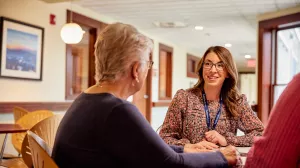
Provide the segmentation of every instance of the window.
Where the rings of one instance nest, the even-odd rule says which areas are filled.
[[[286,85],[294,75],[295,72],[299,72],[299,55],[297,56],[295,49],[300,48],[296,46],[298,42],[294,40],[299,39],[300,13],[297,13],[289,14],[274,18],[259,21],[258,28],[258,99],[257,97],[258,105],[257,107],[258,111],[258,116],[264,124],[267,124],[270,115],[271,109],[281,93],[284,89]],[[288,50],[284,49],[283,45],[284,46],[288,46]],[[287,32],[283,32],[286,31],[291,35],[283,35]],[[291,43],[286,41],[294,41],[292,46]],[[294,39],[290,39],[293,31],[294,31],[292,37]],[[285,75],[287,76],[282,76],[281,74]],[[288,66],[284,64],[289,64]],[[284,59],[282,63],[283,57]],[[298,62],[296,59],[298,58]]]
[[[196,70],[199,60],[200,62],[200,58],[189,54],[187,54],[187,77],[196,78],[198,78],[197,71],[196,73],[197,68]]]
[[[172,60],[173,50],[172,48],[162,44],[160,44],[159,47],[159,100],[171,100],[172,98]]]
[[[294,75],[295,75],[300,72],[300,27],[295,27],[297,28],[291,28],[282,30],[278,30],[276,33],[277,38],[276,45],[276,50],[275,60],[274,58],[275,63],[272,65],[275,65],[274,69],[275,69],[273,77],[274,77],[273,92],[273,105],[274,105],[285,88],[288,83],[290,82]]]

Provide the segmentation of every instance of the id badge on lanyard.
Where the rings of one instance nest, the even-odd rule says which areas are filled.
[[[207,101],[205,92],[203,90],[202,92],[202,96],[204,107],[205,112],[206,116],[206,122],[208,130],[215,130],[217,124],[221,114],[222,108],[222,96],[220,96],[219,104],[220,104],[219,108],[216,115],[215,119],[213,123],[213,125],[211,128],[211,123],[210,114]]]

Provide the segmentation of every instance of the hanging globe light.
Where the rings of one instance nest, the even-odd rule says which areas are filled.
[[[61,32],[60,34],[63,41],[67,44],[76,44],[80,42],[82,40],[84,31],[82,29],[79,24],[73,23],[66,23],[61,30]]]

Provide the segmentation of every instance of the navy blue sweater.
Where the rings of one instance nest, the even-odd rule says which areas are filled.
[[[108,93],[94,94],[90,94],[82,93],[74,102],[68,110],[60,124],[57,133],[53,150],[52,157],[60,168],[82,168],[102,167],[107,168],[127,167],[136,168],[178,168],[227,167],[227,162],[223,155],[219,152],[195,153],[182,153],[182,147],[174,146],[169,146],[162,140],[145,119],[136,107],[129,102],[119,99]]]

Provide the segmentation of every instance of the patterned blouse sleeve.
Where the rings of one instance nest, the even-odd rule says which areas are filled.
[[[168,144],[171,145],[176,145],[183,146],[188,143],[190,143],[189,139],[183,138],[182,137],[182,112],[186,110],[187,104],[187,96],[186,91],[182,90],[178,90],[173,99],[169,107],[163,124],[159,134],[162,139]]]
[[[253,143],[253,138],[256,136],[262,136],[263,131],[264,127],[262,123],[256,115],[255,115],[247,101],[246,95],[242,95],[240,103],[238,103],[241,111],[240,116],[238,119],[238,129],[239,129],[245,133],[245,135],[241,136],[235,136],[232,132],[228,132],[226,135],[227,142],[232,145],[237,146],[251,146]]]

